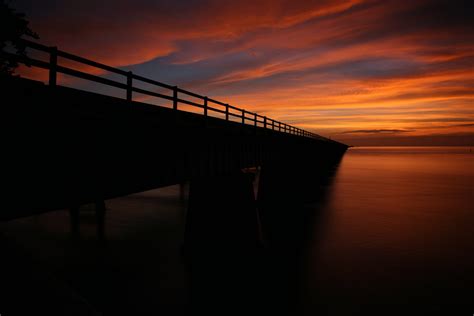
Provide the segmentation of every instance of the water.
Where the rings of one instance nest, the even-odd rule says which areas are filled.
[[[408,147],[364,148],[351,148],[343,158],[336,172],[323,188],[315,185],[315,195],[322,195],[316,204],[295,205],[278,225],[285,228],[274,244],[255,258],[255,273],[246,280],[249,288],[259,288],[264,306],[272,305],[274,311],[285,311],[293,315],[347,315],[376,311],[381,314],[431,314],[439,312],[456,315],[455,311],[474,313],[474,154],[465,147]],[[0,231],[13,246],[32,257],[32,262],[46,274],[61,280],[98,310],[108,314],[145,314],[162,311],[169,315],[185,314],[190,294],[188,281],[189,273],[180,251],[183,240],[183,227],[186,202],[179,199],[179,188],[175,186],[108,201],[107,229],[108,241],[106,246],[97,242],[94,229],[94,216],[86,208],[81,216],[81,241],[72,242],[69,237],[67,212],[61,211],[0,224]],[[215,293],[240,293],[230,285],[215,289]],[[232,274],[242,268],[235,262],[221,271]],[[292,218],[303,212],[313,215],[304,217],[304,226]],[[207,269],[204,281],[214,278]]]
[[[323,207],[324,219],[320,230],[311,243],[307,265],[306,292],[306,309],[310,311],[322,310],[330,314],[380,306],[380,312],[385,314],[394,309],[408,313],[416,308],[418,312],[429,313],[435,311],[462,308],[473,313],[474,283],[474,156],[467,147],[402,147],[368,148],[353,148],[344,156],[333,182],[328,203]]]

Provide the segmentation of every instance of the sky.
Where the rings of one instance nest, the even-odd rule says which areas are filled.
[[[81,0],[12,0],[11,6],[26,14],[32,29],[40,35],[40,42],[88,58],[214,98],[352,145],[474,145],[474,10],[472,1],[406,0],[338,0],[302,1],[292,0],[152,0]],[[26,76],[42,76],[31,70],[24,70]],[[86,84],[73,81],[69,84],[85,87]]]

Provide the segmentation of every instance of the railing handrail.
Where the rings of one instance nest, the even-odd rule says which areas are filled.
[[[226,115],[224,120],[229,121],[230,117],[241,118],[241,125],[253,125],[257,128],[259,124],[263,124],[263,128],[283,133],[318,139],[331,142],[333,141],[311,132],[302,129],[270,118],[263,115],[240,108],[231,105],[187,90],[138,75],[134,73],[100,63],[69,53],[59,50],[55,47],[50,47],[25,39],[21,39],[25,46],[40,51],[45,52],[50,54],[50,60],[47,62],[31,58],[10,53],[2,52],[2,54],[15,59],[19,62],[29,65],[49,70],[49,84],[53,86],[56,85],[58,72],[91,81],[126,90],[127,94],[127,100],[132,101],[132,93],[134,92],[168,100],[173,101],[173,109],[178,111],[178,104],[181,103],[204,109],[204,115],[208,117],[208,110]],[[124,76],[128,83],[123,83],[97,75],[91,74],[78,70],[58,65],[58,57],[65,58],[79,63]],[[173,95],[169,96],[164,94],[139,88],[133,86],[133,80],[139,81],[170,90]],[[179,93],[205,101],[203,105],[189,100],[179,98],[177,93]],[[225,107],[224,110],[209,106],[210,103]]]

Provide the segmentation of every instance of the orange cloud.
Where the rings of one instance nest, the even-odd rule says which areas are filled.
[[[352,141],[369,137],[388,138],[401,134],[405,137],[424,137],[428,135],[474,135],[474,43],[474,28],[471,20],[461,7],[442,1],[419,0],[410,2],[361,0],[334,1],[244,0],[238,4],[214,0],[182,2],[139,0],[132,6],[129,1],[99,2],[86,0],[82,2],[65,1],[37,16],[32,16],[32,26],[47,44],[54,44],[67,51],[117,67],[125,67],[172,84],[178,84],[233,104],[339,139]],[[99,71],[75,66],[96,74],[109,76]]]

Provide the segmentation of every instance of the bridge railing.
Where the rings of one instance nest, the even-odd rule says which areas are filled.
[[[126,71],[71,54],[60,50],[55,47],[50,47],[34,42],[27,40],[21,40],[26,47],[49,54],[49,62],[5,52],[1,52],[8,57],[13,58],[19,62],[24,64],[49,70],[49,86],[57,86],[57,74],[60,73],[118,88],[126,91],[125,99],[129,101],[133,101],[133,92],[172,101],[174,111],[179,109],[179,104],[184,104],[203,109],[203,115],[208,116],[209,111],[215,112],[224,115],[226,122],[232,118],[237,119],[242,125],[252,125],[256,128],[261,124],[263,128],[288,134],[320,139],[328,141],[329,140],[316,134],[288,124],[266,117],[255,112],[251,112],[214,99],[191,92],[178,87],[170,85],[132,73],[131,71]],[[58,57],[116,74],[126,77],[126,83],[119,82],[108,78],[59,65],[58,61]],[[140,88],[133,85],[133,81],[139,81],[169,90],[172,95],[168,95]],[[192,101],[186,99],[180,98],[180,94],[202,100],[202,104]]]

